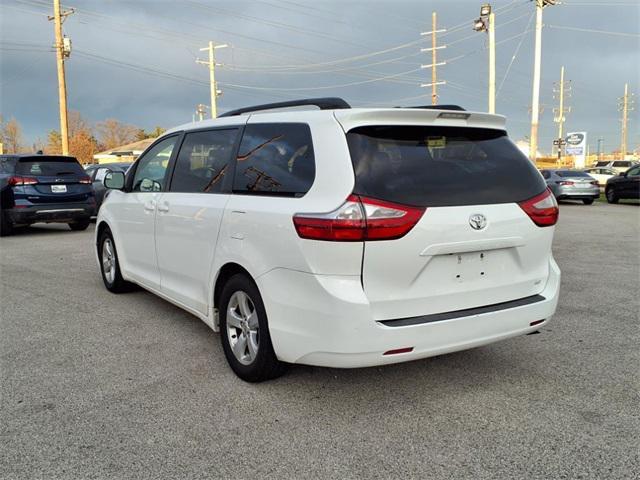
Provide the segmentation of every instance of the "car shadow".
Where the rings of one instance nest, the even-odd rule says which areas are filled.
[[[87,231],[73,232],[68,225],[54,223],[48,224],[42,223],[40,224],[36,224],[24,227],[15,227],[12,236],[31,236],[50,235],[63,233],[76,234],[80,233],[80,234],[88,232]]]

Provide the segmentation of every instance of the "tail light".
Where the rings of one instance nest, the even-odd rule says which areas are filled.
[[[79,178],[79,183],[82,184],[90,184],[92,183],[90,177],[86,176]]]
[[[10,186],[33,185],[37,184],[38,182],[37,178],[31,177],[17,176],[13,176],[8,179],[8,183]]]
[[[599,185],[599,182],[597,181],[591,181],[590,183],[593,185]]]
[[[407,206],[375,199],[351,195],[340,207],[329,213],[296,214],[293,218],[294,225],[299,236],[306,239],[333,241],[364,241],[397,239],[407,234],[420,219],[426,209],[422,207]]]
[[[547,188],[544,192],[528,200],[519,203],[520,206],[536,225],[542,227],[555,225],[557,223],[559,215],[559,210],[557,202],[552,192]]]
[[[574,182],[572,181],[557,181],[556,183],[560,185],[565,186],[574,185]]]

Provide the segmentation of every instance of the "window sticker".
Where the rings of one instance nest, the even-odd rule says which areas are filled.
[[[427,147],[437,149],[441,149],[446,147],[446,137],[442,136],[431,136],[427,137]]]

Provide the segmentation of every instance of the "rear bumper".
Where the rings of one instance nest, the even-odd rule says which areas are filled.
[[[341,368],[366,367],[414,360],[485,345],[500,340],[529,333],[545,325],[556,310],[560,280],[560,270],[552,258],[549,277],[546,286],[540,294],[544,299],[514,307],[480,313],[468,312],[462,317],[402,326],[389,326],[374,320],[359,277],[316,275],[282,269],[273,270],[257,279],[269,318],[271,338],[278,358],[287,362]],[[411,347],[411,352],[384,356],[387,351]]]
[[[560,187],[557,192],[556,199],[589,199],[598,198],[600,195],[600,187],[595,185],[591,187],[583,189],[579,189],[571,187]]]
[[[14,208],[7,211],[10,220],[15,224],[30,224],[42,222],[49,223],[57,222],[64,223],[79,221],[88,220],[95,214],[95,205],[86,203],[69,203],[65,204],[44,204],[36,205],[20,208]]]

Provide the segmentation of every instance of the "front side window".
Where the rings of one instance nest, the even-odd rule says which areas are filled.
[[[309,190],[315,178],[315,161],[312,141],[309,126],[305,124],[282,123],[278,124],[254,124],[246,126],[237,156],[233,188],[234,192],[249,194],[301,197]]]
[[[138,160],[138,164],[134,176],[132,190],[140,192],[158,192],[163,190],[165,176],[169,161],[177,140],[178,136],[174,136],[164,139],[155,145]]]
[[[631,177],[640,176],[640,167],[636,167],[631,169],[630,169],[627,174],[627,176]]]
[[[106,175],[110,170],[107,168],[101,167],[96,170],[95,175],[94,181],[102,182],[104,179]]]
[[[422,207],[476,205],[518,202],[534,197],[545,190],[546,184],[532,163],[501,130],[462,127],[408,126],[371,126],[355,128],[346,135],[356,178],[354,193],[402,204]]]
[[[229,169],[237,134],[236,128],[226,130],[216,130],[196,132],[186,134],[176,161],[176,165],[171,182],[170,191],[175,192],[202,193],[217,193],[221,192],[223,181]]]

